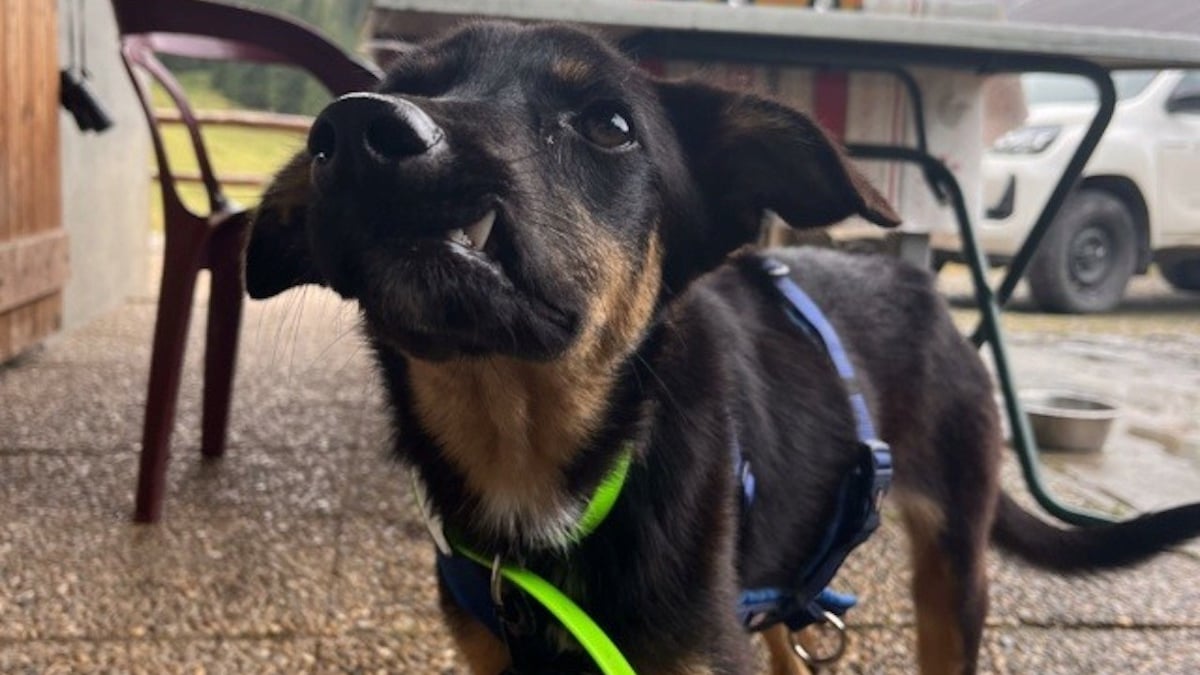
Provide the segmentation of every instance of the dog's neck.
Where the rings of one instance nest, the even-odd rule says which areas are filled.
[[[472,525],[512,544],[541,548],[563,547],[586,506],[588,495],[572,494],[569,472],[579,457],[592,445],[613,404],[613,393],[652,321],[660,286],[661,262],[657,237],[649,240],[643,264],[596,277],[608,280],[593,296],[587,320],[573,346],[552,361],[536,362],[501,356],[433,362],[407,357],[407,374],[416,421],[439,448],[445,460],[462,475],[466,489],[478,503]],[[615,255],[604,258],[610,266],[621,267],[622,259]],[[614,454],[628,437],[611,441]]]
[[[601,422],[616,376],[610,367],[596,367],[576,358],[544,363],[535,363],[502,357],[434,363],[412,359],[408,365],[416,415],[425,432],[442,448],[445,458],[462,474],[467,490],[478,498],[479,511],[473,514],[485,528],[506,539],[518,532],[523,544],[543,548],[563,545],[586,504],[568,491],[566,471]]]

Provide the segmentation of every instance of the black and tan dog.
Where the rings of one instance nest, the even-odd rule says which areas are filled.
[[[400,456],[415,467],[437,514],[481,552],[515,558],[565,589],[614,639],[640,674],[748,673],[753,659],[733,610],[738,589],[786,584],[816,544],[858,443],[846,394],[826,355],[785,319],[779,303],[763,287],[753,253],[729,254],[755,239],[768,208],[797,228],[824,226],[855,214],[887,227],[899,219],[818,127],[791,109],[756,97],[652,79],[595,38],[568,28],[477,24],[403,55],[376,92],[345,97],[327,108],[313,125],[307,149],[283,169],[264,199],[246,255],[249,293],[264,298],[297,284],[322,283],[358,303],[389,392]],[[997,486],[1001,441],[989,378],[972,347],[959,336],[925,273],[887,259],[813,250],[776,252],[842,333],[883,436],[896,452],[893,497],[910,534],[922,673],[973,672],[987,606],[984,554],[991,539],[1037,565],[1068,572],[1129,565],[1200,531],[1200,509],[1179,509],[1118,526],[1082,531],[1059,531],[1021,511]],[[623,493],[598,531],[574,545],[569,534],[601,478],[630,443],[635,455]],[[496,675],[510,658],[503,644],[446,598],[447,621],[475,673]],[[729,453],[734,433],[753,462],[757,502],[742,515]],[[546,672],[589,672],[573,643],[548,626]],[[780,673],[798,672],[782,658],[772,666]]]

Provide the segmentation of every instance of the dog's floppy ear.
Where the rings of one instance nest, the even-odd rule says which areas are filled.
[[[313,262],[305,223],[308,201],[310,197],[310,171],[311,159],[307,151],[302,151],[292,158],[276,176],[264,193],[261,203],[254,212],[245,257],[245,282],[247,291],[253,299],[268,298],[299,284],[324,283]]]
[[[710,220],[718,230],[709,235],[729,251],[756,238],[764,211],[770,208],[794,228],[827,226],[855,214],[884,227],[898,226],[900,219],[880,193],[854,168],[838,145],[816,124],[800,112],[757,96],[721,90],[697,83],[681,82],[658,82],[659,97],[676,132],[691,173],[712,212]]]

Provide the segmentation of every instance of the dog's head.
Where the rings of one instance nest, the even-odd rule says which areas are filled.
[[[562,27],[477,24],[401,56],[375,92],[343,96],[315,120],[306,148],[279,173],[258,211],[247,253],[246,286],[253,297],[266,297],[298,284],[320,282],[359,302],[375,340],[423,359],[496,354],[546,361],[589,342],[589,352],[626,349],[635,342],[662,301],[757,235],[765,210],[773,210],[794,227],[823,226],[857,214],[884,226],[899,220],[823,132],[801,113],[764,99],[693,84],[658,82],[591,35]]]

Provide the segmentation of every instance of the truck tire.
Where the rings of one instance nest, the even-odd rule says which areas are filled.
[[[1160,270],[1163,276],[1174,289],[1186,291],[1200,291],[1200,258],[1194,258],[1173,261],[1160,266]]]
[[[1037,253],[1031,263],[1026,276],[1035,303],[1045,311],[1064,313],[1093,313],[1111,310],[1119,303],[1137,264],[1137,238],[1134,219],[1127,206],[1116,196],[1102,190],[1083,188],[1071,194],[1045,236]]]

